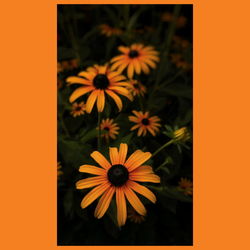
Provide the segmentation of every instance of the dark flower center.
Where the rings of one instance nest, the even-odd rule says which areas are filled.
[[[96,89],[106,89],[109,85],[109,81],[106,75],[104,74],[100,74],[96,75],[93,81],[93,84]]]
[[[143,125],[149,125],[149,120],[147,118],[143,118],[145,119],[141,119],[143,120],[141,121]]]
[[[77,106],[75,110],[77,111],[81,111],[82,107],[81,109],[81,106],[78,106],[78,108]]]
[[[121,186],[126,183],[127,179],[128,181],[129,173],[126,167],[122,165],[118,164],[117,165],[113,165],[108,171],[108,178],[111,183],[115,186]]]
[[[109,127],[104,127],[104,130],[109,131]]]
[[[129,55],[130,58],[133,58],[138,57],[139,54],[138,51],[135,50],[131,50],[128,55]]]

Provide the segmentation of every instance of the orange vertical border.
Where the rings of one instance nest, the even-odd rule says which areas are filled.
[[[113,1],[105,1],[105,3],[174,4],[194,4],[194,185],[195,189],[194,200],[194,246],[158,246],[154,248],[173,249],[193,248],[201,250],[222,249],[249,249],[249,193],[243,193],[249,189],[248,179],[249,173],[249,132],[249,113],[246,109],[249,105],[249,76],[245,74],[249,71],[249,16],[250,2],[246,0],[236,1],[195,0],[189,1],[137,1]],[[56,30],[56,4],[87,4],[91,3],[104,4],[103,1],[62,1],[48,0],[38,1],[24,0],[22,1],[5,1],[1,3],[1,47],[1,80],[2,86],[1,105],[2,109],[1,118],[1,150],[2,154],[1,169],[1,244],[2,249],[56,249],[56,184]],[[109,249],[118,247],[83,247],[66,247],[70,249],[104,248]],[[120,248],[139,249],[149,248],[153,246],[131,246]]]

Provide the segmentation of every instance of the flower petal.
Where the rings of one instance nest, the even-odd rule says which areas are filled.
[[[131,180],[142,182],[145,182],[160,183],[160,177],[154,174],[140,175],[137,174],[135,175],[136,174],[132,175],[131,173],[130,177],[130,181]]]
[[[127,186],[124,186],[124,191],[125,195],[129,202],[132,206],[137,212],[138,213],[141,215],[145,216],[146,214],[146,210],[144,206],[137,196],[132,190],[132,189]]]
[[[119,227],[125,224],[127,216],[127,211],[126,202],[124,194],[123,187],[119,187],[117,188],[116,189],[116,195],[117,213],[117,217],[118,225]]]
[[[88,173],[96,175],[105,175],[106,171],[102,168],[97,167],[92,165],[82,165],[81,167],[80,165],[79,172]]]
[[[119,149],[119,164],[122,164],[122,166],[125,162],[127,154],[128,149],[128,145],[125,143],[121,143]]]
[[[131,62],[128,67],[127,72],[129,80],[130,79],[132,79],[134,74],[134,66],[132,62]]]
[[[106,182],[96,187],[89,192],[84,198],[81,203],[81,207],[84,208],[85,208],[89,205],[95,200],[110,187],[110,183]]]
[[[122,109],[122,102],[119,96],[114,93],[113,91],[109,90],[105,90],[106,93],[110,96],[111,96],[111,97],[115,102],[116,103],[119,110],[119,113]]]
[[[98,112],[102,112],[104,108],[105,104],[105,98],[104,91],[102,90],[100,90],[98,96],[97,100],[97,104]]]
[[[136,160],[143,155],[143,152],[141,150],[137,150],[132,154],[131,154],[129,158],[127,160],[124,165],[127,167],[129,167],[132,163],[136,162],[134,161]]]
[[[91,156],[99,165],[105,169],[109,169],[111,166],[111,165],[107,160],[100,152],[96,151],[94,151],[91,155]]]
[[[112,199],[113,195],[115,191],[115,187],[113,186],[112,186],[108,189],[107,189],[100,199],[97,206],[95,210],[95,212],[94,216],[98,218],[99,219],[104,215],[108,208]]]
[[[92,85],[91,81],[85,79],[80,77],[72,76],[70,78],[69,76],[66,80],[68,84],[76,84],[74,83],[78,84],[91,85]]]
[[[149,174],[153,173],[152,174],[154,173],[152,167],[147,165],[142,165],[144,166],[141,166],[132,171],[131,170],[131,174],[143,174],[141,175],[145,174]]]
[[[138,193],[142,195],[151,201],[151,202],[155,203],[156,202],[156,198],[154,194],[147,188],[133,181],[128,180],[127,183],[128,186]]]
[[[86,104],[86,111],[87,113],[91,113],[92,110],[95,102],[97,98],[98,92],[99,94],[98,90],[94,90],[96,91],[92,91],[92,92],[88,98]]]
[[[76,99],[85,94],[95,89],[93,88],[95,87],[91,86],[89,87],[80,87],[75,90],[71,95],[69,99],[69,100],[71,103],[75,101]]]
[[[139,155],[137,156],[139,157],[134,158],[129,165],[128,168],[129,171],[133,171],[135,169],[140,166],[150,158],[152,154],[148,152],[143,152]]]
[[[115,147],[110,147],[109,150],[110,158],[112,165],[120,164],[119,163],[119,158],[118,149]]]
[[[82,189],[91,187],[99,185],[103,183],[107,182],[107,177],[103,176],[98,176],[96,177],[91,177],[80,180],[76,182],[76,188],[78,189]]]

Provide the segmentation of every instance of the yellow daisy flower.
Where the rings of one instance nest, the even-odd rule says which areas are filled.
[[[132,122],[138,123],[130,129],[132,131],[138,128],[138,132],[137,135],[140,136],[142,135],[145,136],[148,130],[154,137],[156,134],[159,130],[158,126],[159,127],[161,126],[158,122],[161,120],[156,116],[149,117],[149,112],[146,112],[144,113],[140,111],[139,112],[134,110],[132,112],[136,115],[134,116],[129,116],[129,120]]]
[[[117,134],[118,134],[119,127],[118,126],[116,122],[115,124],[113,119],[110,119],[106,118],[108,119],[103,119],[100,125],[101,130],[103,133],[102,132],[102,137],[104,137],[108,142],[109,138],[115,139]]]
[[[128,219],[132,222],[139,224],[143,222],[144,220],[145,222],[145,217],[136,212],[133,208],[128,208]]]
[[[113,70],[117,69],[120,73],[121,72],[126,68],[127,68],[127,72],[128,78],[132,79],[135,71],[136,74],[141,74],[142,70],[147,75],[150,71],[149,67],[156,68],[156,63],[154,62],[159,62],[158,52],[154,50],[154,47],[150,46],[145,46],[142,44],[133,44],[129,47],[121,46],[118,47],[118,50],[122,52],[124,54],[114,57],[111,61],[112,64],[111,69]]]
[[[175,130],[173,136],[174,134],[174,140],[176,141],[180,141],[184,142],[190,139],[191,137],[189,132],[188,131],[187,127],[182,127],[182,128]]]
[[[179,184],[178,189],[184,193],[186,195],[192,195],[193,193],[193,185],[192,181],[191,181],[186,178],[181,178],[181,179],[178,184]]]
[[[93,174],[98,176],[79,180],[76,184],[76,189],[83,189],[93,187],[95,186],[83,199],[80,207],[85,208],[88,206],[99,197],[102,196],[99,200],[94,214],[96,218],[100,219],[106,212],[114,195],[116,199],[117,213],[117,221],[119,227],[125,224],[127,216],[127,210],[126,199],[139,215],[146,216],[146,209],[135,193],[136,192],[144,196],[152,202],[155,203],[156,199],[155,195],[147,188],[137,183],[138,182],[147,182],[160,183],[160,177],[154,174],[151,166],[141,165],[151,157],[151,153],[138,150],[136,150],[126,161],[128,148],[127,144],[121,142],[119,149],[115,147],[110,147],[109,149],[110,163],[99,151],[94,151],[90,156],[101,166],[99,167],[88,165],[82,165],[79,170],[80,172]]]
[[[118,28],[112,27],[107,24],[101,24],[99,27],[101,31],[102,34],[108,37],[112,36],[113,35],[120,35],[122,34],[122,30]]]
[[[114,100],[118,107],[120,112],[122,108],[122,102],[120,98],[117,94],[125,96],[132,101],[132,97],[128,90],[123,86],[128,86],[130,83],[125,82],[126,78],[117,71],[111,71],[107,65],[102,66],[94,65],[93,67],[89,67],[86,71],[79,72],[78,76],[72,76],[67,78],[67,82],[70,84],[78,83],[76,84],[82,84],[83,86],[76,89],[71,95],[69,100],[71,103],[75,101],[79,97],[91,92],[87,100],[86,105],[86,112],[89,113],[92,111],[95,102],[97,102],[97,106],[98,112],[102,112],[104,108],[105,104],[105,94],[107,94]]]
[[[86,109],[86,106],[84,102],[79,102],[81,103],[73,103],[72,106],[71,115],[74,117],[76,117],[84,114]]]
[[[128,87],[128,88],[130,92],[131,92],[133,96],[144,96],[144,95],[146,92],[146,88],[142,83],[137,80],[134,80],[132,79],[128,82],[132,84],[129,86]]]

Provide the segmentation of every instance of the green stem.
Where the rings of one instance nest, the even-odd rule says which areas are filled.
[[[62,114],[61,117],[60,115],[62,127],[64,131],[68,138],[69,136],[70,138],[70,135],[64,121],[63,116]]]
[[[166,143],[158,149],[153,153],[151,159],[153,157],[166,147],[172,144],[174,141],[172,138],[171,140]]]
[[[98,150],[100,150],[101,144],[101,112],[98,112]]]

